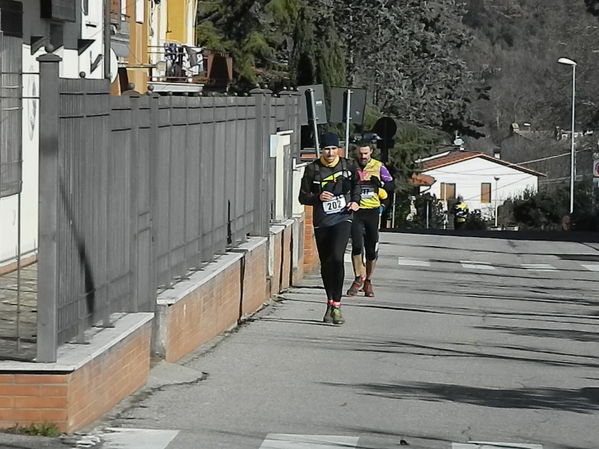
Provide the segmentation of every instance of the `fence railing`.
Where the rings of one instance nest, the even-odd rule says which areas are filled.
[[[22,188],[21,172],[22,168],[22,122],[21,118],[22,112],[22,78],[21,74],[22,58],[22,40],[11,36],[6,36],[0,30],[0,198],[17,194],[21,192]]]
[[[157,290],[165,288],[245,239],[248,234],[266,236],[275,201],[275,163],[269,155],[270,136],[281,130],[291,130],[298,136],[299,97],[289,94],[273,97],[269,91],[255,90],[249,97],[110,96],[108,82],[104,80],[67,80],[58,78],[59,57],[52,55],[40,56],[40,187],[38,279],[38,329],[37,362],[55,362],[57,347],[67,341],[84,341],[87,329],[94,325],[110,325],[110,315],[117,312],[154,311]],[[291,163],[278,176],[291,177]]]

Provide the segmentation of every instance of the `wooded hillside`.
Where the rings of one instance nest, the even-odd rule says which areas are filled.
[[[234,56],[236,76],[235,90],[246,91],[257,83],[266,83],[275,90],[284,86],[323,83],[327,89],[333,86],[360,85],[368,88],[373,106],[380,112],[420,127],[484,138],[478,140],[494,146],[506,135],[512,122],[527,122],[537,129],[570,128],[571,67],[556,63],[559,56],[576,60],[577,128],[595,128],[599,113],[599,100],[595,80],[599,71],[599,39],[598,0],[359,0],[220,0],[198,2],[198,45],[231,52]]]
[[[556,63],[561,56],[577,61],[576,74],[576,129],[596,129],[599,109],[599,92],[597,88],[597,79],[599,72],[599,21],[587,9],[594,11],[594,0],[497,0],[469,0],[464,22],[472,31],[475,37],[471,47],[463,54],[470,68],[481,73],[486,83],[490,86],[489,101],[474,103],[475,113],[485,124],[485,133],[497,142],[508,132],[510,123],[530,123],[534,129],[552,130],[556,125],[570,130],[572,83],[572,67]]]

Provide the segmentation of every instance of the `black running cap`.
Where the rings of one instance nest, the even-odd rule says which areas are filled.
[[[320,138],[320,144],[321,148],[332,147],[339,147],[339,139],[337,135],[333,133],[328,132],[323,134],[322,134]]]

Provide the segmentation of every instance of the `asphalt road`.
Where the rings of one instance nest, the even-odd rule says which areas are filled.
[[[599,293],[599,251],[596,244],[404,233],[382,235],[379,264],[374,283],[376,298],[344,298],[343,311],[347,321],[343,326],[321,324],[325,303],[319,276],[310,276],[233,333],[198,350],[177,364],[161,363],[153,368],[150,384],[69,445],[102,439],[102,447],[112,449],[246,449],[423,448],[432,449],[597,449],[599,445]],[[347,285],[351,278],[348,263]]]

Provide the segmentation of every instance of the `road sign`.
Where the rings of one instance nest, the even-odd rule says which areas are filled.
[[[345,123],[347,114],[347,94],[348,88],[343,87],[333,87],[331,90],[331,110],[330,119],[331,123]],[[350,120],[353,125],[363,125],[366,100],[366,89],[358,88],[350,88],[351,92],[350,101]]]
[[[300,103],[300,125],[308,125],[313,117],[317,124],[327,124],[327,116],[325,104],[324,88],[323,85],[309,85],[307,86],[298,86],[298,90],[302,95],[303,97]],[[314,105],[311,104],[311,100],[307,94],[308,89],[312,91],[314,99]]]
[[[594,159],[593,162],[593,174],[594,178],[599,178],[599,159]]]

